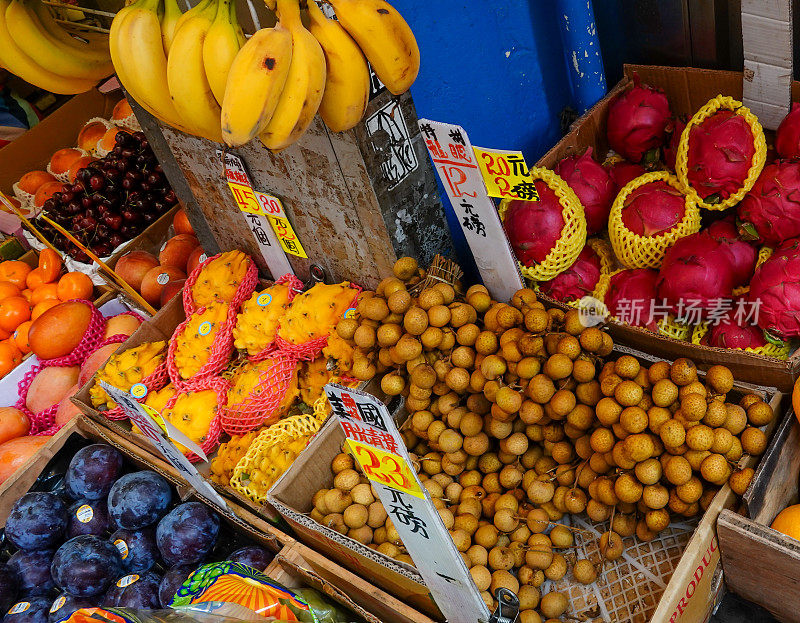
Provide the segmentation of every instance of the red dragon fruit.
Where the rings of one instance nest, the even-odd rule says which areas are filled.
[[[504,218],[503,226],[513,249],[519,261],[526,267],[543,262],[558,240],[565,225],[561,206],[555,193],[543,180],[535,180],[534,184],[539,196],[539,202],[514,200],[510,202]]]
[[[646,170],[640,165],[623,160],[618,162],[614,163],[607,167],[609,174],[617,189],[617,193],[632,180],[646,173]]]
[[[786,240],[762,265],[757,268],[751,282],[747,300],[758,305],[758,324],[763,330],[781,340],[800,336],[800,239]]]
[[[733,349],[758,348],[767,344],[762,331],[758,326],[747,324],[738,324],[735,312],[732,311],[720,322],[711,326],[706,334],[701,339],[701,344],[716,347]],[[737,309],[734,304],[733,310]]]
[[[630,231],[640,236],[655,236],[666,233],[678,224],[685,217],[685,197],[681,192],[662,180],[657,180],[640,186],[632,191],[627,197],[623,206],[621,215],[624,226]]]
[[[720,203],[741,188],[751,166],[755,149],[752,131],[744,118],[729,110],[720,110],[704,120],[701,124],[693,126],[689,134],[687,179],[702,199],[708,203]]]
[[[750,280],[754,272],[758,256],[757,250],[753,245],[739,237],[734,217],[730,216],[712,223],[706,231],[716,242],[727,248],[733,257],[734,287],[746,285]]]
[[[659,274],[657,285],[658,297],[668,305],[674,313],[679,315],[690,310],[709,310],[719,306],[719,301],[730,298],[734,283],[733,257],[728,250],[705,232],[699,232],[680,239],[666,252]]]
[[[591,235],[600,231],[606,227],[611,206],[616,195],[616,187],[605,168],[594,160],[592,156],[592,148],[588,147],[582,156],[573,155],[563,159],[555,166],[555,171],[573,190],[583,205],[587,224],[587,235]]]
[[[656,318],[653,313],[653,303],[656,297],[656,283],[658,276],[658,272],[654,270],[645,268],[627,269],[618,272],[610,278],[609,287],[604,300],[610,314],[626,323],[647,328],[653,331],[657,330]]]
[[[663,148],[663,162],[673,171],[675,171],[676,165],[676,159],[678,147],[682,133],[687,124],[685,117],[675,117],[671,122],[667,129],[668,138],[666,143]]]
[[[800,236],[800,163],[791,161],[779,161],[775,163],[765,166],[753,187],[738,205],[737,211],[743,236],[755,240],[761,240],[764,244],[775,247],[786,240]]]
[[[661,146],[665,138],[665,130],[671,116],[668,100],[662,91],[647,85],[640,85],[638,75],[634,75],[634,88],[617,95],[608,107],[607,135],[609,144],[614,151],[633,162],[641,162],[646,153]]]
[[[564,302],[579,300],[583,297],[593,293],[601,274],[601,262],[599,256],[590,246],[586,246],[581,252],[574,264],[550,281],[542,282],[539,285],[542,292],[555,299]]]
[[[800,157],[800,103],[793,103],[791,110],[783,120],[776,131],[775,144],[775,149],[780,157],[787,159]]]

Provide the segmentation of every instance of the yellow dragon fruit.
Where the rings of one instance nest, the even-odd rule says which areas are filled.
[[[96,378],[127,392],[135,384],[141,382],[155,371],[157,367],[165,361],[166,355],[166,341],[161,341],[144,343],[138,346],[111,356],[106,364],[98,372]],[[97,382],[90,390],[90,397],[93,405],[100,408],[104,407],[109,410],[118,406]]]
[[[300,344],[324,336],[328,336],[351,304],[357,291],[350,287],[350,283],[345,281],[339,284],[329,285],[320,283],[295,298],[281,323],[279,336],[293,344]]]
[[[196,391],[190,391],[180,395],[172,407],[164,409],[161,413],[162,417],[169,422],[193,441],[200,446],[206,441],[210,426],[218,411],[218,401],[216,392],[212,389]],[[176,442],[176,447],[185,454],[189,453],[188,449]]]
[[[204,307],[215,301],[230,302],[233,298],[240,284],[246,275],[251,259],[248,255],[240,251],[229,251],[208,263],[200,272],[196,281],[192,288],[192,297],[197,306]]]
[[[269,391],[274,391],[273,387],[262,381],[262,375],[266,379],[276,362],[270,358],[257,363],[245,363],[233,376],[232,385],[229,390],[227,403],[229,411],[234,412],[241,411],[253,416],[258,416],[272,421],[286,415],[299,394],[298,381],[298,366],[294,365],[286,392],[277,409],[271,413],[259,413],[250,401],[265,399]]]
[[[327,344],[322,352],[327,361],[327,368],[337,376],[350,376],[353,364],[354,349],[352,345],[342,338],[335,331],[330,334]]]
[[[265,349],[268,345],[274,341],[280,321],[289,305],[289,297],[291,289],[288,285],[280,284],[275,284],[260,292],[255,292],[248,301],[243,304],[237,318],[237,323],[233,330],[234,344],[237,349],[247,351],[249,355],[256,355]]]
[[[172,338],[177,341],[174,357],[174,362],[182,379],[190,379],[208,362],[211,354],[211,349],[220,331],[227,319],[229,305],[225,303],[214,303],[207,306],[203,312],[194,314],[185,326],[183,331]]]
[[[151,407],[160,413],[163,411],[167,403],[175,394],[176,390],[173,384],[170,383],[160,390],[149,392],[145,400],[145,404]]]
[[[312,361],[303,363],[299,375],[298,382],[302,401],[308,405],[313,405],[317,398],[322,395],[325,384],[329,382],[334,375],[328,368],[328,361],[326,357],[319,357]]]
[[[242,435],[235,435],[227,442],[221,444],[217,451],[216,456],[210,461],[210,477],[212,481],[224,486],[228,486],[237,464],[245,455],[253,442],[260,432],[260,430],[255,430]]]

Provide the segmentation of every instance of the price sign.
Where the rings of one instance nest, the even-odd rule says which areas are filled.
[[[474,623],[479,620],[488,621],[489,612],[427,491],[421,485],[412,467],[410,458],[394,421],[383,403],[370,394],[336,384],[329,384],[324,387],[333,411],[338,418],[354,456],[371,482],[431,594],[449,623]]]
[[[280,199],[270,194],[254,191],[262,212],[269,220],[276,235],[277,235],[284,252],[303,258],[307,259],[308,257],[303,247],[294,231],[281,203]]]
[[[148,438],[159,450],[165,458],[187,481],[221,512],[230,517],[236,517],[228,507],[225,501],[209,483],[205,481],[189,460],[164,435],[161,428],[152,415],[154,410],[150,408],[144,408],[132,395],[101,380],[100,384],[108,394],[123,410],[144,436]],[[172,429],[172,434],[178,433],[175,437],[184,437],[175,441],[179,441],[192,451],[200,450],[199,456],[205,457],[201,450],[187,437],[159,416],[160,421],[164,423],[167,430]]]
[[[456,125],[420,119],[419,126],[430,156],[445,189],[472,252],[483,281],[493,297],[498,300],[510,300],[516,290],[524,287],[517,263],[507,239],[494,203],[487,193],[474,150],[464,129]]]
[[[237,205],[245,218],[255,238],[256,242],[267,265],[274,278],[290,273],[294,273],[270,220],[264,212],[241,159],[236,155],[216,150],[217,155],[224,163],[225,173],[229,188]]]
[[[348,438],[347,443],[353,455],[359,463],[368,479],[394,489],[409,493],[420,498],[425,498],[418,484],[414,474],[407,463],[399,456]]]
[[[538,201],[538,195],[529,174],[529,170],[522,153],[518,151],[493,150],[477,147],[472,147],[489,196],[504,199],[519,199],[529,201]]]

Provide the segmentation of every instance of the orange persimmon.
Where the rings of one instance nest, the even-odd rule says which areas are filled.
[[[58,280],[61,270],[63,264],[61,256],[55,251],[49,248],[45,248],[40,252],[38,265],[38,269],[42,271],[42,277],[46,283],[52,283]]]

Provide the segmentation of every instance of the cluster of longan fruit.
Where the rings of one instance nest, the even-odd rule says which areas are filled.
[[[614,347],[611,337],[599,328],[584,328],[578,310],[546,309],[530,288],[516,292],[509,304],[493,301],[484,286],[471,286],[459,302],[454,289],[442,282],[413,296],[398,277],[384,280],[374,294],[361,297],[356,314],[338,333],[354,343],[363,362],[354,375],[361,378],[379,377],[385,394],[405,396],[409,417],[401,432],[419,474],[487,604],[494,609],[496,588],[506,587],[521,595],[525,623],[559,617],[567,607],[565,596],[552,592],[540,598],[539,588],[545,580],[563,578],[573,557],[552,550],[572,546],[561,535],[569,529],[552,525],[566,514],[586,513],[594,522],[611,522],[599,542],[600,560],[573,561],[572,573],[577,582],[594,582],[605,560],[615,560],[623,554],[623,536],[649,541],[670,524],[671,514],[690,517],[706,509],[719,487],[727,482],[736,493],[743,494],[754,471],[735,467],[744,454],[761,455],[767,444],[761,428],[775,417],[770,406],[755,395],[744,395],[736,405],[725,400],[734,387],[730,370],[714,365],[701,381],[693,362],[684,359],[645,366],[628,354],[606,362]],[[394,527],[368,505],[348,513],[360,521],[346,520],[345,511],[356,499],[334,481],[334,488],[315,495],[315,518],[357,540],[401,561],[410,562]],[[359,473],[350,468],[353,483]]]

